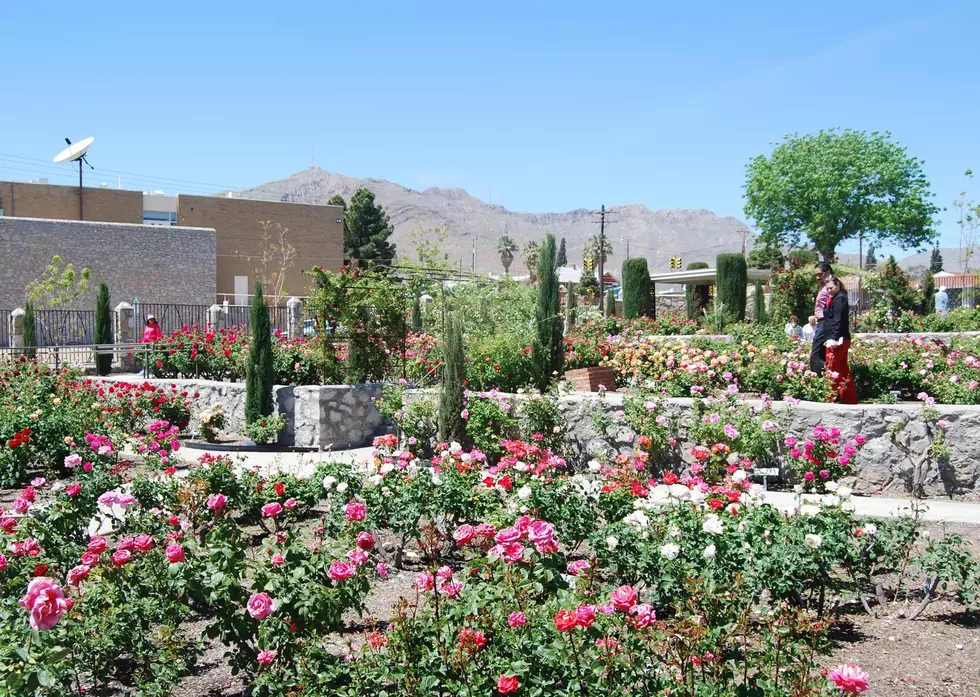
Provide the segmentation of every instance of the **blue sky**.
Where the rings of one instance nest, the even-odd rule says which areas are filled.
[[[0,105],[0,178],[28,179],[47,175],[53,183],[70,183],[72,174],[47,165],[66,137],[97,136],[90,160],[96,167],[142,175],[122,177],[124,188],[163,188],[169,192],[247,187],[309,167],[315,146],[317,166],[352,176],[386,178],[414,188],[458,186],[515,210],[538,212],[631,203],[657,208],[704,208],[741,218],[745,163],[786,134],[835,126],[888,131],[925,163],[939,205],[948,207],[964,186],[963,170],[980,167],[976,39],[980,2],[864,0],[809,2],[526,2],[330,2],[4,3],[0,64],[7,66]],[[944,244],[954,245],[958,235],[950,210],[941,228]],[[97,171],[87,178],[116,184],[116,177]]]

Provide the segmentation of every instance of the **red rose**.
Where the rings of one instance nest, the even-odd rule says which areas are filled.
[[[507,694],[515,692],[519,687],[520,684],[517,676],[503,674],[498,678],[497,685],[498,692],[502,694]]]
[[[559,632],[566,632],[572,630],[578,625],[578,619],[573,611],[563,609],[558,612],[553,621]]]

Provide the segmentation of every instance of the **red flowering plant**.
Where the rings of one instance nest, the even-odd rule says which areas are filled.
[[[849,441],[843,437],[841,431],[837,427],[828,428],[817,424],[808,438],[801,439],[794,436],[786,436],[784,441],[789,457],[788,462],[794,477],[803,491],[824,493],[830,484],[836,485],[840,478],[851,475],[855,470],[857,452],[866,442],[865,436],[859,434]]]

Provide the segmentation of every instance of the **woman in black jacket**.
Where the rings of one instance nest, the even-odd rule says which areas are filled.
[[[832,373],[836,400],[842,404],[858,404],[855,382],[849,368],[848,355],[851,342],[849,323],[849,304],[846,290],[838,277],[831,275],[826,280],[824,287],[829,296],[824,313],[824,324],[827,372]]]

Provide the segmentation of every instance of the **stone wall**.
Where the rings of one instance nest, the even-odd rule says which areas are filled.
[[[374,384],[355,385],[293,386],[275,386],[273,391],[276,413],[285,416],[286,426],[280,445],[329,450],[349,449],[370,445],[375,435],[383,430],[383,420],[373,401],[381,396],[383,386]],[[196,429],[198,413],[214,404],[221,404],[227,420],[225,432],[241,435],[244,431],[245,384],[240,383],[200,380],[165,380],[149,379],[150,383],[167,385],[174,384],[191,394],[198,394],[192,411],[191,430]],[[136,376],[114,376],[106,379],[124,382],[144,381]]]
[[[214,301],[216,289],[215,233],[213,229],[4,217],[0,218],[0,308],[9,311],[24,305],[26,285],[40,277],[55,254],[78,269],[86,267],[91,271],[92,293],[79,301],[84,309],[93,309],[95,292],[100,282],[108,283],[113,306],[121,301],[131,302],[136,297],[158,303],[211,305]]]

